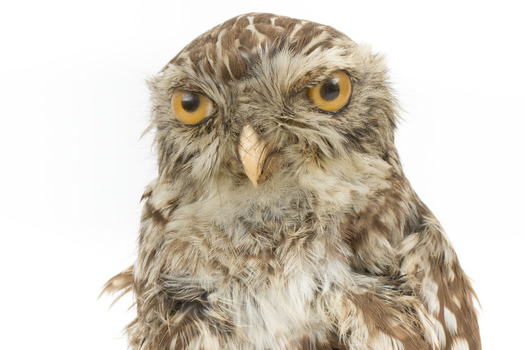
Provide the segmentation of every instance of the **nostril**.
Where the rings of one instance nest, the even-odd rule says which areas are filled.
[[[256,128],[256,132],[260,135],[263,135],[267,133],[268,132],[268,128],[263,126],[260,126]]]

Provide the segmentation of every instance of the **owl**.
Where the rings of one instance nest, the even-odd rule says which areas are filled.
[[[105,292],[133,293],[136,317],[126,328],[131,350],[182,349],[420,349],[476,350],[481,348],[473,288],[439,222],[415,193],[403,172],[394,141],[397,113],[383,58],[329,26],[270,14],[251,13],[235,17],[197,37],[149,81],[152,97],[152,124],[158,156],[158,175],[144,193],[136,263],[107,282]]]

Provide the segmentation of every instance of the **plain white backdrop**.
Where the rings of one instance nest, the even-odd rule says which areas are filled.
[[[311,20],[335,27],[358,42],[365,42],[388,57],[391,78],[403,110],[396,141],[406,173],[418,194],[442,222],[466,272],[471,277],[483,308],[480,319],[484,349],[523,349],[524,279],[524,178],[525,144],[524,137],[525,63],[523,9],[518,2],[446,1],[437,2],[405,1],[215,1],[44,1],[32,0],[1,5],[0,15],[0,136],[1,187],[0,216],[0,332],[2,349],[126,349],[126,342],[121,330],[132,319],[131,298],[124,298],[109,311],[110,297],[97,298],[104,281],[133,263],[141,207],[139,199],[145,186],[156,174],[155,156],[151,151],[151,135],[140,138],[149,120],[149,95],[144,80],[153,75],[194,37],[235,15],[248,12],[268,12]]]

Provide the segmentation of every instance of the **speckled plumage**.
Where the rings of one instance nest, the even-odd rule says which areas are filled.
[[[394,144],[396,109],[382,58],[332,28],[315,23],[267,14],[247,14],[232,19],[206,32],[187,46],[150,82],[153,105],[152,127],[156,132],[159,175],[146,189],[136,264],[108,281],[106,291],[133,291],[138,316],[127,328],[131,349],[419,349],[476,350],[481,348],[473,299],[476,295],[439,223],[414,192],[404,175]],[[353,84],[352,96],[348,106],[333,114],[317,110],[305,96],[305,90],[337,71],[346,71]],[[252,186],[239,159],[239,138],[248,124],[261,140],[272,147],[272,165],[259,187]],[[178,88],[203,94],[215,103],[215,113],[207,120],[196,125],[183,125],[174,118],[169,99]]]

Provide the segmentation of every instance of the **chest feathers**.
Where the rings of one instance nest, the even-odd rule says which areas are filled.
[[[461,327],[476,327],[472,303],[473,292],[437,222],[413,192],[405,179],[386,168],[382,181],[366,185],[363,180],[321,174],[324,182],[316,182],[316,191],[308,192],[308,183],[301,183],[301,192],[292,189],[279,193],[250,193],[252,188],[240,188],[246,195],[219,193],[190,202],[182,202],[175,184],[153,183],[146,192],[139,245],[139,255],[135,265],[109,282],[107,289],[133,290],[136,297],[137,318],[128,328],[132,347],[138,349],[454,349],[454,344],[465,344],[476,350],[476,340],[457,336]],[[444,296],[447,286],[454,286],[453,295]],[[469,329],[474,335],[478,329]],[[308,181],[316,178],[309,174]]]

